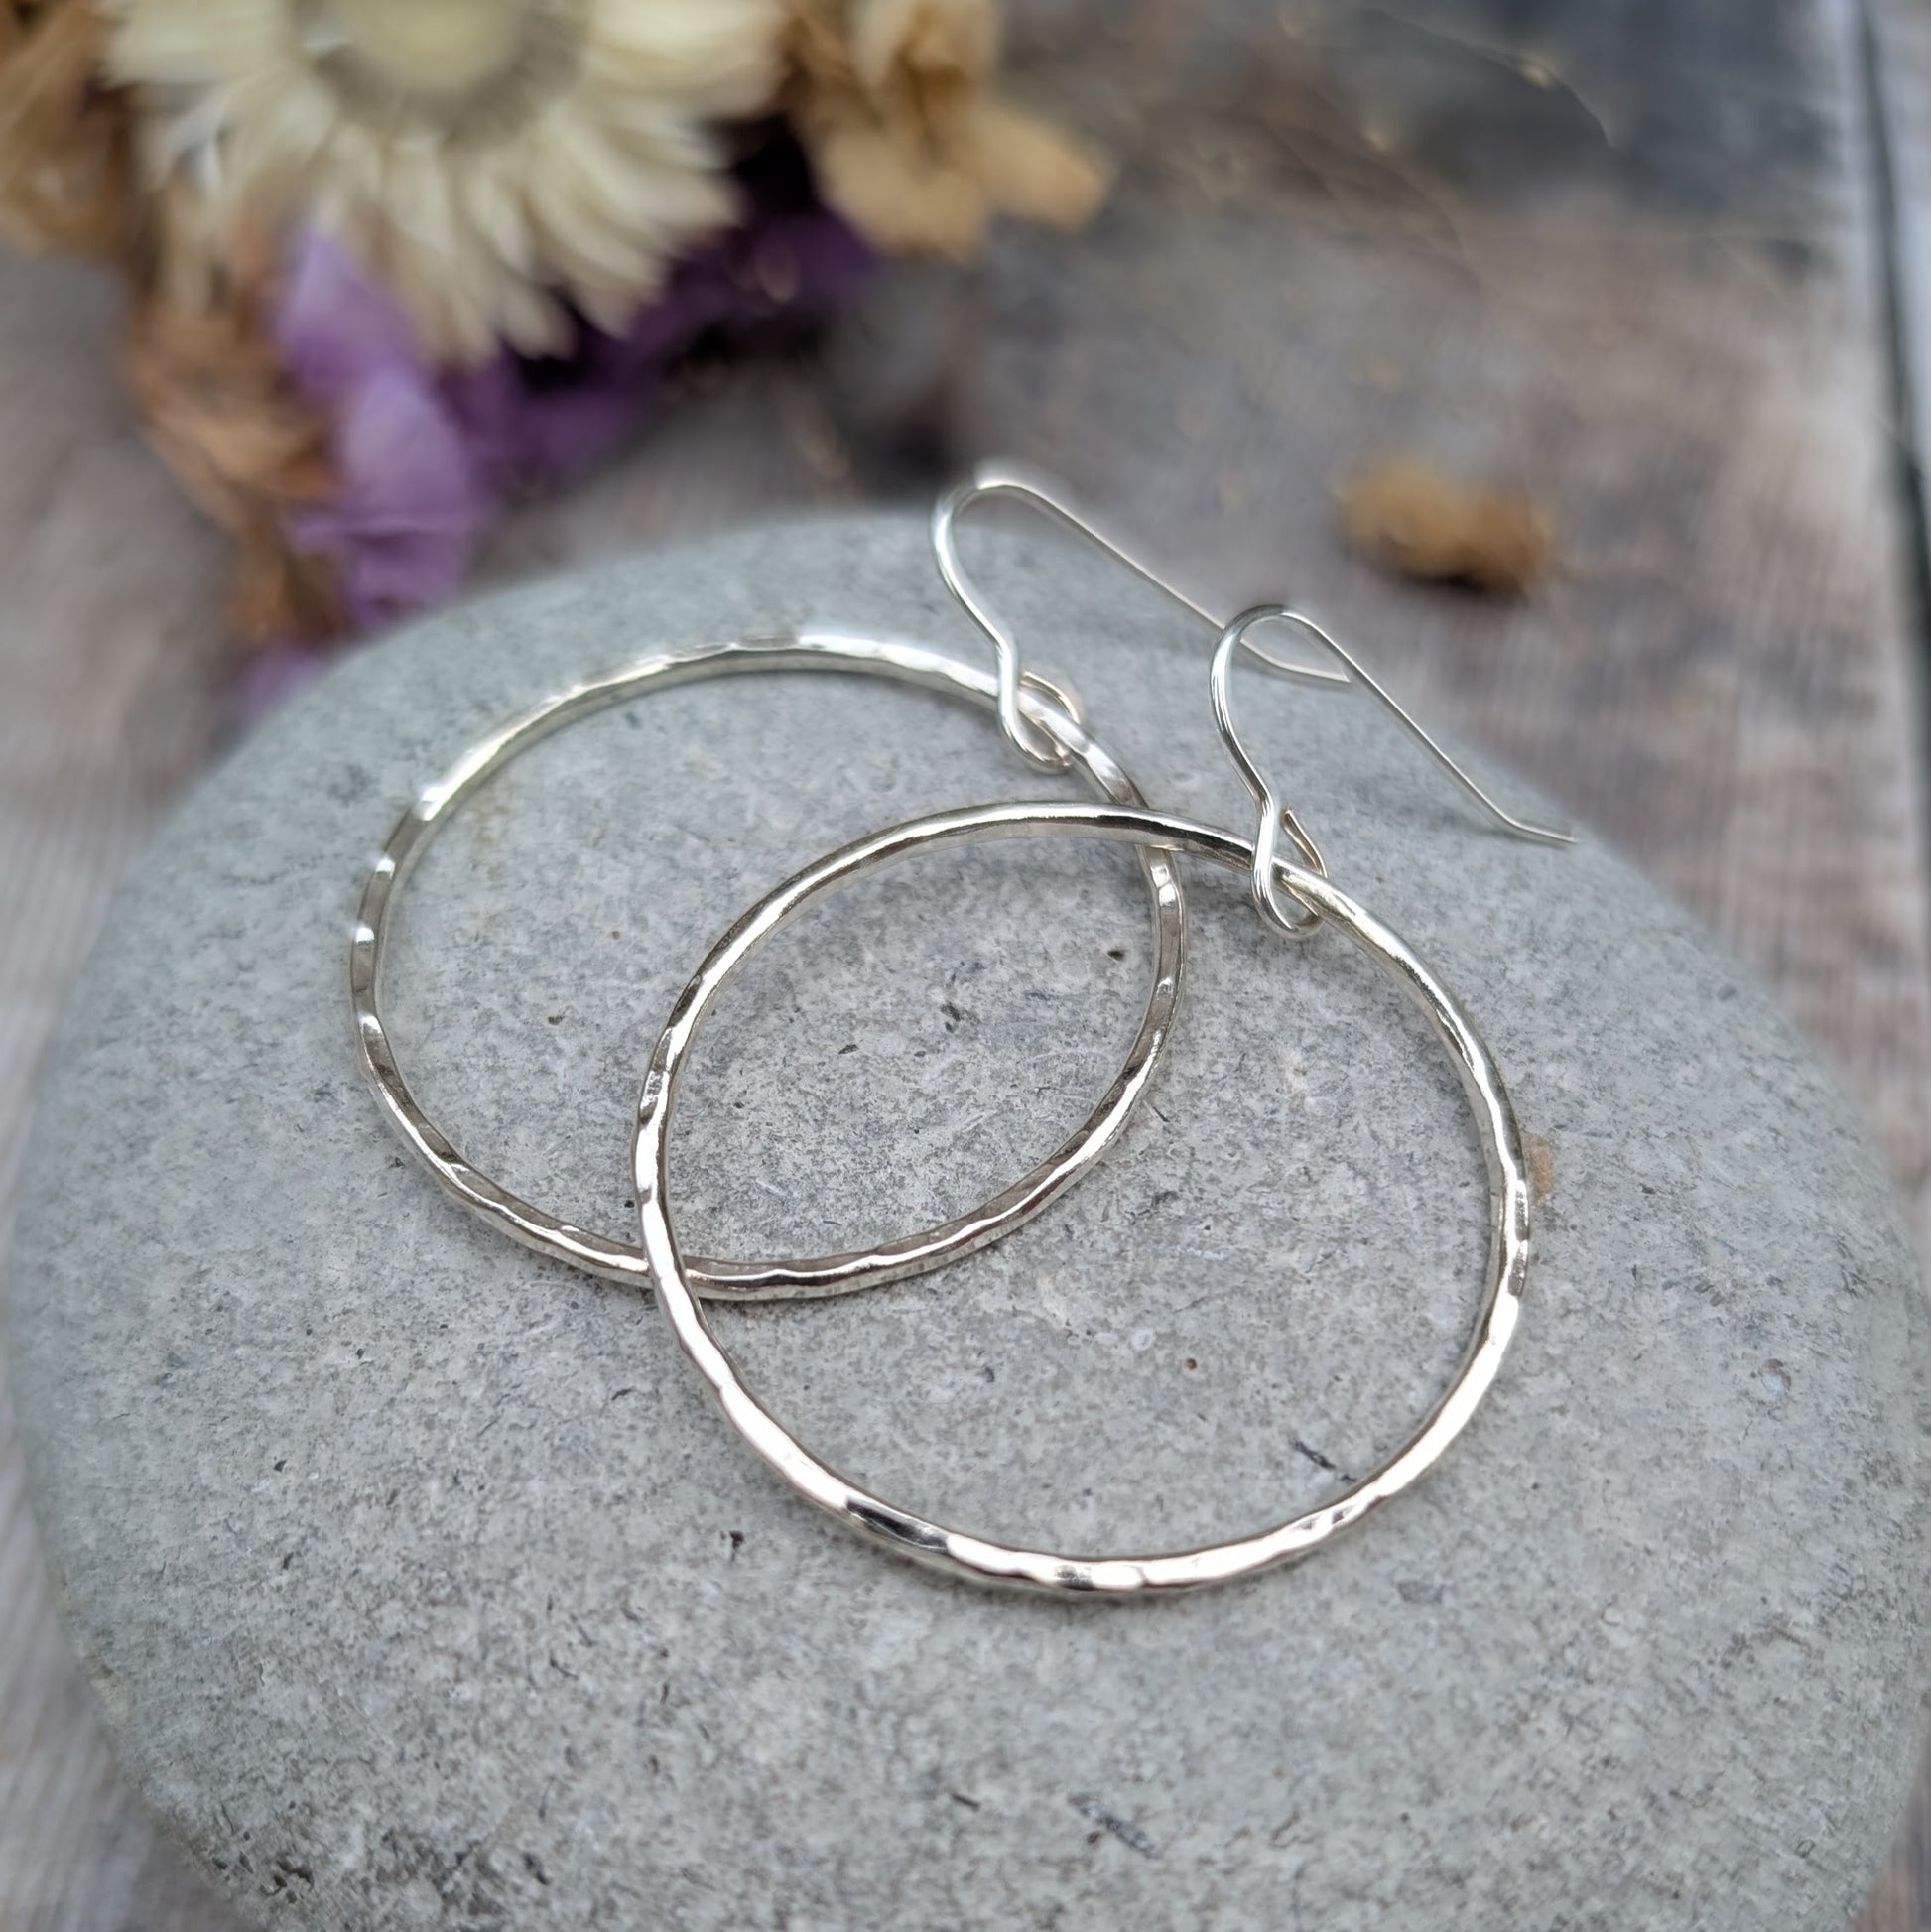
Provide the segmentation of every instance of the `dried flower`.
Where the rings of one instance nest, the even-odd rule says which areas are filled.
[[[125,105],[99,85],[96,70],[100,35],[97,17],[88,0],[0,0],[0,237],[20,247],[93,254],[114,254],[124,245],[128,230]]]
[[[1376,464],[1347,481],[1337,495],[1342,534],[1355,550],[1389,571],[1413,578],[1457,581],[1496,595],[1521,595],[1547,576],[1554,559],[1556,536],[1553,519],[1544,507],[1522,496],[1472,488],[1450,478],[1425,461],[1403,456]]]
[[[667,371],[701,342],[749,349],[782,339],[834,313],[868,283],[877,261],[869,247],[820,200],[804,154],[789,137],[776,134],[746,156],[733,171],[747,210],[742,225],[701,246],[676,266],[662,294],[617,336],[584,326],[568,356],[538,359],[504,355],[476,370],[451,373],[443,380],[443,393],[464,423],[492,484],[506,493],[565,482],[611,451],[651,409]]]
[[[336,239],[401,301],[426,351],[438,360],[485,361],[503,341],[533,353],[569,347],[572,307],[617,333],[694,239],[730,225],[738,206],[708,124],[765,108],[779,82],[784,0],[104,0],[114,21],[107,57],[112,74],[141,92],[140,157],[155,190],[169,183],[205,202],[207,224],[226,237],[304,227]]]
[[[998,54],[998,13],[994,0],[794,0],[792,113],[816,164],[827,199],[883,249],[968,257],[979,249],[992,216],[1004,212],[1071,230],[1086,224],[1105,197],[1109,171],[1093,151],[998,99],[988,90]]]
[[[325,635],[339,628],[340,612],[331,566],[323,559],[305,556],[289,539],[288,518],[303,507],[325,502],[335,490],[328,422],[296,393],[264,328],[260,291],[253,286],[231,287],[219,304],[186,311],[152,295],[138,303],[130,318],[125,352],[127,374],[157,450],[197,504],[234,537],[237,550],[229,618],[244,639]]]
[[[824,315],[848,297],[870,272],[872,255],[844,223],[819,203],[797,147],[779,138],[756,152],[735,171],[748,210],[746,222],[679,263],[660,297],[615,336],[581,324],[569,356],[533,359],[502,352],[476,369],[441,370],[424,356],[409,316],[333,242],[310,234],[295,249],[275,324],[282,359],[304,399],[336,424],[333,451],[337,487],[329,499],[290,518],[297,546],[331,561],[347,616],[358,629],[373,629],[445,599],[457,588],[488,526],[514,494],[565,480],[611,451],[644,417],[672,364],[702,339],[743,344]]]
[[[331,561],[346,616],[357,630],[371,631],[449,599],[457,592],[495,509],[459,429],[431,388],[403,368],[376,369],[343,398],[332,446],[340,487],[328,502],[300,511],[289,520],[290,542],[304,554]]]

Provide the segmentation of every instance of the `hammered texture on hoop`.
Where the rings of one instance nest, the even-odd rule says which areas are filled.
[[[922,687],[995,712],[999,687],[993,675],[917,645],[811,631],[781,638],[710,643],[657,655],[564,691],[497,728],[424,791],[397,823],[363,889],[349,954],[349,989],[359,1063],[395,1130],[446,1192],[512,1238],[537,1251],[608,1279],[647,1283],[651,1270],[641,1248],[579,1227],[518,1197],[472,1165],[415,1098],[382,1018],[380,995],[390,922],[407,876],[436,833],[478,786],[527,748],[575,720],[658,690],[716,676],[797,670],[868,674]],[[1056,1151],[988,1202],[934,1228],[867,1249],[812,1258],[763,1261],[693,1260],[686,1276],[703,1296],[745,1301],[827,1297],[908,1277],[968,1254],[1033,1217],[1097,1159],[1125,1124],[1168,1041],[1180,994],[1185,953],[1185,906],[1175,866],[1164,852],[1151,846],[1139,854],[1154,919],[1153,980],[1142,1020],[1119,1072],[1091,1114]],[[1141,795],[1111,755],[1085,732],[1061,694],[1043,680],[1027,679],[1020,696],[1035,726],[1065,746],[1069,765],[1102,798],[1128,806],[1142,805]]]
[[[781,1425],[746,1386],[707,1321],[679,1252],[668,1195],[668,1146],[678,1081],[708,1009],[736,968],[796,913],[845,881],[916,853],[1015,837],[1078,836],[1169,848],[1246,871],[1254,861],[1252,840],[1195,821],[1140,809],[1073,804],[1006,804],[936,814],[855,841],[795,875],[746,912],[712,950],[679,998],[655,1050],[641,1095],[632,1152],[642,1239],[659,1299],[682,1347],[739,1435],[803,1495],[869,1539],[975,1581],[1031,1586],[1049,1591],[1122,1595],[1177,1591],[1231,1579],[1306,1555],[1414,1483],[1461,1433],[1496,1377],[1518,1316],[1529,1260],[1530,1191],[1517,1124],[1499,1068],[1458,1001],[1401,938],[1323,877],[1282,862],[1277,869],[1287,891],[1359,947],[1423,1012],[1457,1065],[1487,1163],[1491,1206],[1488,1269],[1474,1333],[1451,1384],[1400,1447],[1368,1474],[1315,1509],[1231,1542],[1149,1556],[1071,1556],[1002,1545],[930,1521],[869,1493],[821,1462]]]

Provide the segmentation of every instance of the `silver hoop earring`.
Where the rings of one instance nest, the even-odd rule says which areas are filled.
[[[653,1055],[639,1106],[631,1154],[643,1244],[659,1299],[681,1347],[739,1435],[800,1493],[868,1539],[975,1581],[1113,1596],[1170,1592],[1223,1582],[1307,1555],[1414,1483],[1460,1434],[1495,1379],[1517,1320],[1529,1259],[1530,1194],[1518,1128],[1501,1073],[1473,1023],[1448,989],[1403,940],[1318,873],[1277,861],[1279,883],[1308,911],[1347,935],[1418,1004],[1457,1064],[1484,1152],[1490,1185],[1490,1257],[1475,1332],[1451,1385],[1397,1451],[1367,1476],[1319,1507],[1235,1541],[1152,1556],[1071,1556],[1005,1545],[941,1525],[872,1494],[835,1472],[786,1430],[748,1388],[709,1327],[679,1251],[668,1193],[668,1142],[679,1078],[708,1009],[735,970],[794,914],[847,880],[922,851],[1021,836],[1085,836],[1185,852],[1250,872],[1256,843],[1229,832],[1167,814],[1108,806],[1010,803],[939,814],[860,839],[797,874],[746,912],[710,953],[674,1007]]]
[[[822,632],[782,638],[714,643],[654,657],[563,692],[508,722],[464,754],[401,816],[364,885],[349,953],[349,988],[359,1063],[396,1132],[447,1194],[523,1245],[603,1278],[645,1284],[651,1274],[644,1250],[575,1225],[518,1197],[470,1163],[415,1099],[382,1017],[380,995],[390,922],[407,876],[436,833],[478,786],[531,745],[573,721],[659,689],[715,676],[794,670],[855,672],[890,678],[996,710],[1000,687],[991,675],[919,646]],[[868,1249],[799,1260],[691,1262],[685,1277],[704,1296],[739,1301],[814,1298],[850,1292],[930,1270],[993,1241],[1038,1213],[1099,1157],[1122,1130],[1167,1044],[1180,995],[1185,954],[1185,904],[1176,870],[1165,853],[1150,846],[1139,855],[1153,914],[1155,971],[1143,1018],[1120,1071],[1093,1112],[1054,1153],[986,1203],[932,1229]],[[1030,729],[1064,748],[1064,762],[1106,801],[1138,807],[1143,797],[1110,754],[1085,732],[1071,699],[1046,679],[1024,673],[1013,683],[1014,701]]]
[[[1570,844],[1572,836],[1507,814],[1329,633],[1290,605],[1266,603],[1237,614],[1222,628],[1208,679],[1217,728],[1258,811],[1253,837],[1147,809],[1010,803],[931,816],[857,841],[799,873],[748,910],[712,950],[676,1004],[656,1047],[640,1098],[631,1154],[642,1248],[676,1339],[740,1436],[800,1493],[865,1537],[972,1580],[1083,1594],[1148,1595],[1223,1582],[1304,1556],[1410,1486],[1458,1437],[1495,1380],[1518,1315],[1529,1262],[1530,1195],[1518,1128],[1499,1069],[1467,1013],[1403,939],[1330,882],[1320,850],[1241,742],[1232,711],[1231,665],[1237,651],[1301,680],[1364,687],[1506,833],[1542,843]],[[1491,1202],[1489,1259],[1478,1323],[1455,1378],[1403,1444],[1375,1470],[1318,1508],[1234,1541],[1151,1556],[1071,1556],[1005,1545],[944,1526],[872,1495],[820,1461],[757,1400],[710,1330],[680,1255],[668,1199],[668,1136],[679,1077],[708,1006],[734,970],[794,914],[844,881],[919,851],[1011,837],[1079,834],[1194,854],[1247,871],[1254,906],[1274,929],[1296,940],[1332,923],[1371,958],[1424,1012],[1457,1064],[1485,1155]],[[931,532],[942,575],[995,648],[1001,721],[1013,743],[1037,764],[1053,766],[1052,748],[1014,723],[1027,679],[1013,638],[962,574],[953,529],[961,512],[985,495],[1012,494],[1091,540],[1200,617],[1208,614],[1106,536],[1048,485],[993,465],[940,501]],[[1278,659],[1258,647],[1249,633],[1270,621],[1294,629],[1342,661],[1339,674]],[[1277,856],[1283,833],[1307,863],[1300,867]]]

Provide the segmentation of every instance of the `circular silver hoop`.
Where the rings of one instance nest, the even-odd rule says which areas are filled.
[[[683,1348],[740,1436],[802,1494],[867,1538],[976,1581],[1034,1586],[1051,1591],[1114,1594],[1170,1592],[1231,1579],[1306,1555],[1412,1484],[1459,1435],[1494,1381],[1518,1317],[1529,1258],[1530,1195],[1518,1130],[1500,1070],[1461,1006],[1403,940],[1326,879],[1282,862],[1281,882],[1381,966],[1422,1010],[1457,1063],[1486,1158],[1493,1212],[1487,1277],[1474,1334],[1452,1383],[1408,1439],[1374,1471],[1320,1507],[1240,1540],[1151,1557],[1074,1557],[1010,1547],[946,1528],[873,1496],[821,1463],[778,1423],[745,1386],[694,1298],[673,1229],[667,1194],[667,1148],[678,1079],[708,1005],[736,968],[798,911],[851,877],[922,851],[1018,836],[1087,836],[1191,853],[1245,871],[1252,865],[1252,841],[1218,828],[1146,810],[1074,804],[1005,804],[933,815],[858,840],[797,874],[744,914],[711,952],[680,997],[656,1047],[643,1090],[632,1151],[642,1238],[660,1301]]]
[[[424,790],[397,823],[363,889],[349,955],[349,988],[359,1062],[394,1129],[448,1194],[521,1244],[604,1278],[645,1285],[650,1267],[641,1248],[584,1230],[526,1202],[474,1167],[418,1104],[398,1062],[378,1004],[390,922],[404,882],[435,833],[472,792],[518,754],[570,722],[651,692],[715,676],[799,670],[871,674],[926,688],[996,713],[998,683],[992,675],[920,646],[812,631],[782,638],[710,643],[653,657],[567,690],[505,723]],[[1144,1016],[1121,1069],[1094,1111],[1057,1151],[984,1205],[929,1230],[875,1247],[815,1258],[757,1262],[692,1261],[687,1277],[706,1297],[743,1301],[815,1298],[850,1292],[928,1271],[995,1240],[1036,1214],[1096,1160],[1126,1123],[1169,1037],[1180,994],[1185,953],[1184,900],[1176,870],[1165,853],[1149,847],[1139,855],[1154,915],[1154,978]],[[1102,798],[1138,806],[1142,796],[1110,754],[1086,734],[1069,700],[1043,680],[1031,680],[1023,697],[1035,721],[1067,746],[1071,765]]]

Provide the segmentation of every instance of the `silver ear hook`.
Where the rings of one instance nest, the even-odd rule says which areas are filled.
[[[939,568],[949,589],[993,645],[997,662],[999,717],[1006,736],[1027,759],[1041,769],[1060,770],[1067,764],[1067,753],[1047,727],[1021,709],[1021,688],[1039,688],[1039,682],[1020,668],[1016,639],[984,602],[960,561],[956,527],[963,513],[980,502],[997,496],[1017,500],[1096,547],[1211,628],[1222,630],[1224,620],[1205,609],[1101,529],[1083,505],[1054,480],[1014,462],[998,460],[979,464],[966,479],[943,495],[934,509],[930,533]],[[1241,646],[1279,674],[1327,686],[1347,685],[1349,674],[1280,659],[1243,637]]]
[[[1219,733],[1259,811],[1250,875],[1250,897],[1264,919],[1291,938],[1307,938],[1322,923],[1321,913],[1295,899],[1298,912],[1290,912],[1283,902],[1276,869],[1280,833],[1286,833],[1313,873],[1327,877],[1326,861],[1292,810],[1286,806],[1242,743],[1234,722],[1231,700],[1231,660],[1251,628],[1268,616],[1288,616],[1283,606],[1259,606],[1240,614],[1223,630],[1212,660],[1210,678],[1214,714]]]
[[[1212,661],[1210,678],[1216,725],[1259,812],[1250,888],[1257,910],[1279,930],[1295,938],[1307,937],[1321,921],[1318,913],[1294,899],[1298,913],[1287,910],[1275,873],[1279,835],[1285,832],[1316,875],[1328,876],[1321,854],[1295,814],[1287,808],[1243,745],[1234,725],[1230,692],[1231,661],[1236,650],[1246,648],[1272,667],[1278,661],[1254,650],[1247,633],[1263,622],[1278,622],[1295,628],[1340,659],[1352,679],[1366,689],[1435,760],[1508,834],[1534,842],[1564,846],[1576,843],[1574,835],[1521,820],[1508,813],[1475,781],[1350,651],[1310,617],[1283,604],[1259,604],[1237,615],[1223,631]]]

